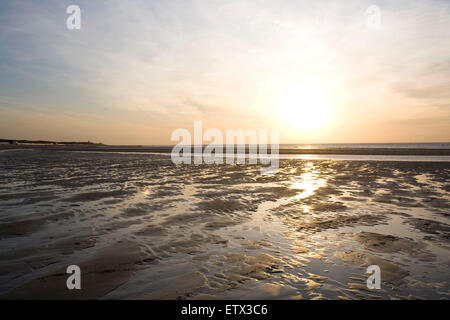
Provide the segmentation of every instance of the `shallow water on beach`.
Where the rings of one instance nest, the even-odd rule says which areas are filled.
[[[100,153],[30,150],[18,150],[0,153],[0,296],[27,298],[193,299],[403,299],[407,298],[448,299],[450,294],[450,162],[360,161],[309,159],[281,159],[278,174],[262,175],[259,165],[173,165],[167,155],[127,153]],[[80,265],[82,272],[82,291],[68,291],[65,286],[65,267],[73,264]],[[382,290],[369,290],[366,285],[366,267],[374,264],[381,267]]]

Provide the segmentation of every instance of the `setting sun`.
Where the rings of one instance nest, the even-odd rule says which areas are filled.
[[[330,100],[329,93],[324,88],[314,84],[302,83],[288,89],[285,93],[281,95],[277,102],[277,111],[278,109],[283,122],[295,128],[296,129],[310,131],[319,129],[324,127],[330,119],[330,114],[332,110],[332,104]]]

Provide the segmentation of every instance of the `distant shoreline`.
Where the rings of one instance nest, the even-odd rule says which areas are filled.
[[[310,149],[288,148],[280,148],[279,154],[300,155],[304,154],[311,155],[390,155],[445,156],[450,156],[450,149],[406,148],[316,148]],[[57,151],[67,151],[120,152],[136,152],[159,153],[166,154],[172,151],[173,146],[111,146],[100,144],[89,143],[53,144],[0,144],[0,150],[17,149],[33,149]],[[248,147],[245,152],[248,153]]]
[[[0,139],[0,146],[7,145],[31,145],[35,146],[36,145],[104,145],[101,143],[96,143],[89,141],[84,142],[68,141],[64,141],[58,142],[60,141],[38,140],[37,140],[15,139]]]

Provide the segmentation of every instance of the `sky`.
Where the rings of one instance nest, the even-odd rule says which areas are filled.
[[[170,139],[173,131],[182,127],[192,131],[195,120],[202,120],[204,128],[233,129],[279,129],[280,143],[425,142],[450,142],[450,1],[426,0],[391,1],[211,0],[181,0],[37,1],[5,0],[0,2],[0,138],[69,141],[92,141],[110,144],[175,144]],[[81,29],[69,30],[66,26],[67,6],[77,4],[81,11]]]

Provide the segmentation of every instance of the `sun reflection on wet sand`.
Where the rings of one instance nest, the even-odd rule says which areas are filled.
[[[145,187],[142,192],[143,194],[148,196],[149,195],[151,194],[151,188],[149,187]]]
[[[321,178],[317,178],[320,172],[316,170],[312,162],[309,162],[305,165],[304,170],[305,172],[298,176],[293,177],[291,181],[291,189],[299,189],[304,190],[294,197],[294,199],[303,199],[309,197],[315,193],[315,191],[321,187],[325,186],[325,180]]]

